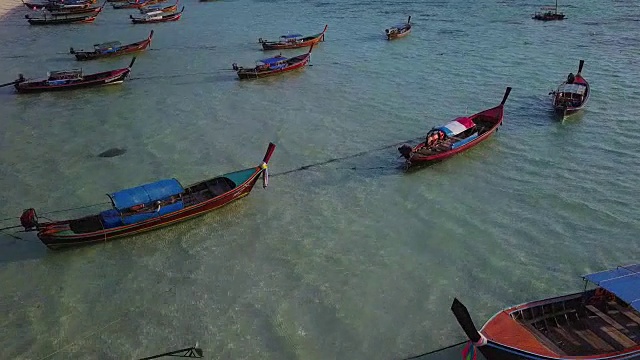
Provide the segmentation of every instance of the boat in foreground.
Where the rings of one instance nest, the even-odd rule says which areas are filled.
[[[130,18],[134,24],[166,22],[175,21],[179,20],[184,10],[183,6],[180,12],[168,13],[163,12],[162,10],[146,13],[141,17],[135,17],[132,15],[130,15]]]
[[[150,46],[154,32],[152,29],[147,39],[126,45],[122,45],[119,41],[113,41],[100,44],[94,44],[94,51],[76,51],[72,48],[70,48],[70,54],[74,54],[77,60],[81,61],[86,60],[91,60],[100,58],[120,56],[145,50]]]
[[[311,35],[306,37],[299,34],[289,34],[280,36],[280,41],[271,41],[265,40],[261,38],[257,41],[263,46],[263,50],[277,50],[298,48],[307,47],[316,44],[321,41],[324,41],[324,36],[328,26],[326,24],[322,32],[317,34]]]
[[[409,16],[407,22],[403,24],[399,24],[390,28],[384,30],[388,40],[391,40],[403,37],[409,34],[411,31],[412,26],[410,22],[411,18],[411,16]]]
[[[275,144],[270,143],[260,165],[246,169],[229,173],[193,184],[185,188],[175,179],[166,179],[109,194],[113,207],[96,214],[76,219],[39,223],[35,209],[26,209],[19,220],[26,231],[37,231],[37,235],[43,243],[52,249],[56,249],[95,242],[100,242],[148,231],[197,217],[228,204],[249,194],[261,175],[263,176],[263,187],[268,185],[268,163],[275,149]]]
[[[406,161],[407,169],[415,166],[426,165],[442,161],[452,156],[477,145],[488,138],[497,131],[503,121],[504,105],[511,91],[511,87],[507,87],[501,103],[497,106],[480,112],[468,117],[460,117],[443,126],[433,128],[427,134],[425,141],[413,147],[406,144],[397,149]]]
[[[583,292],[531,302],[509,308],[496,314],[478,332],[467,309],[458,299],[454,299],[451,310],[470,341],[468,350],[479,350],[488,360],[543,359],[640,359],[640,264],[634,264],[583,276],[586,284]],[[590,283],[595,284],[597,288],[588,290],[586,285]]]
[[[136,58],[134,57],[128,67],[94,74],[84,75],[82,69],[78,69],[59,71],[53,71],[49,73],[47,79],[31,81],[24,78],[21,73],[18,80],[15,81],[14,86],[19,93],[27,93],[51,91],[69,90],[81,88],[98,86],[122,83],[129,74]]]
[[[562,13],[558,13],[558,4],[557,0],[556,1],[555,7],[544,7],[540,10],[544,10],[544,12],[536,12],[532,17],[532,19],[537,20],[543,21],[564,20],[566,16]]]
[[[254,68],[249,68],[239,67],[236,63],[232,64],[232,68],[236,71],[238,76],[241,80],[246,79],[256,79],[280,74],[302,68],[308,64],[310,60],[310,55],[314,46],[312,45],[307,53],[290,58],[280,55],[270,58],[259,60]]]
[[[578,72],[575,76],[573,73],[569,73],[567,80],[558,86],[557,90],[549,93],[553,96],[552,101],[554,112],[559,116],[564,117],[575,113],[585,107],[590,95],[590,87],[586,79],[583,77],[581,72],[584,65],[584,60],[580,60]]]

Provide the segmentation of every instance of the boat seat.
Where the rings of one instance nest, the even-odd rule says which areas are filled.
[[[607,315],[603,313],[593,305],[587,305],[586,308],[606,322],[618,330],[626,330],[626,328]]]

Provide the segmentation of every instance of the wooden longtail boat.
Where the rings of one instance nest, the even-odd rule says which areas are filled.
[[[100,11],[95,14],[69,14],[57,16],[58,15],[51,15],[48,17],[44,13],[44,17],[36,18],[32,18],[27,15],[25,17],[31,25],[58,25],[62,24],[85,23],[90,23],[94,22],[96,18]]]
[[[38,231],[37,235],[44,244],[53,249],[95,242],[100,242],[148,231],[196,217],[217,209],[249,194],[262,174],[264,188],[268,183],[267,165],[275,149],[275,144],[270,143],[261,164],[255,167],[229,173],[193,184],[185,188],[175,179],[167,179],[109,194],[113,207],[98,214],[70,220],[39,223],[34,209],[25,210],[20,219],[25,231]]]
[[[154,5],[146,7],[140,8],[139,10],[141,14],[145,14],[158,12],[169,13],[177,11],[178,2],[174,3],[176,4],[163,6],[161,5]]]
[[[388,40],[391,40],[403,37],[409,34],[411,31],[412,26],[410,22],[411,18],[411,16],[409,16],[407,22],[403,24],[399,24],[390,28],[384,30]]]
[[[75,8],[67,9],[65,8],[52,10],[48,10],[50,15],[54,16],[77,15],[83,14],[86,16],[92,16],[90,15],[97,16],[102,10],[104,5],[99,7]]]
[[[122,55],[129,54],[145,50],[150,46],[154,32],[152,29],[147,39],[137,42],[125,45],[122,45],[119,41],[115,41],[98,44],[94,44],[94,51],[76,51],[72,48],[70,48],[70,54],[74,54],[77,60],[81,61],[86,60],[91,60],[100,58],[120,56]]]
[[[97,0],[82,0],[72,1],[69,0],[65,1],[50,1],[46,3],[27,3],[22,1],[24,5],[30,9],[35,10],[45,9],[50,11],[53,10],[66,10],[75,9],[88,8],[95,4]]]
[[[505,309],[494,315],[478,332],[467,309],[458,299],[454,299],[451,309],[460,325],[470,340],[467,350],[478,350],[489,360],[542,359],[576,359],[587,360],[604,359],[615,360],[640,359],[640,264],[634,264],[583,276],[586,283],[583,292],[531,302]],[[586,290],[589,283],[597,285],[596,289]]]
[[[260,38],[258,42],[263,46],[263,50],[277,50],[298,48],[307,47],[316,44],[321,41],[324,41],[324,36],[327,29],[328,25],[325,25],[324,30],[320,33],[308,36],[305,37],[299,34],[294,34],[282,35],[279,41],[270,41]]]
[[[589,99],[590,93],[590,87],[588,82],[581,74],[584,64],[584,60],[580,60],[578,72],[575,76],[573,73],[569,73],[567,80],[558,86],[557,90],[549,93],[552,97],[552,102],[555,113],[563,118],[566,116],[573,114],[584,108]]]
[[[247,68],[239,67],[236,63],[232,64],[232,68],[236,71],[238,76],[241,80],[246,79],[254,79],[281,74],[287,72],[303,68],[309,63],[312,50],[314,45],[311,46],[308,52],[291,58],[287,58],[281,55],[270,58],[259,60],[255,68]]]
[[[406,144],[397,149],[406,160],[407,168],[420,165],[427,165],[442,161],[454,155],[469,149],[477,145],[488,138],[497,131],[503,120],[504,105],[511,91],[511,87],[507,87],[501,103],[497,106],[480,112],[468,117],[460,117],[449,123],[443,126],[433,128],[427,134],[425,142],[420,143],[414,147]]]
[[[122,3],[117,3],[111,5],[115,9],[140,9],[157,3],[161,1],[157,0],[146,0],[144,1],[130,1]]]
[[[182,14],[184,10],[184,5],[180,12],[176,12],[167,14],[161,11],[157,11],[144,14],[143,17],[135,17],[132,15],[130,15],[130,18],[134,24],[154,23],[176,21],[180,19]]]
[[[136,58],[134,57],[128,67],[94,74],[84,75],[81,69],[77,69],[65,71],[60,71],[50,72],[47,79],[43,80],[30,81],[25,79],[22,74],[15,82],[14,86],[19,93],[26,93],[52,91],[69,90],[88,87],[116,84],[121,84],[130,73]]]
[[[536,12],[532,17],[532,19],[537,20],[546,21],[561,20],[565,20],[565,15],[558,12],[558,1],[556,0],[555,7],[544,7],[540,10],[545,10],[545,12]]]

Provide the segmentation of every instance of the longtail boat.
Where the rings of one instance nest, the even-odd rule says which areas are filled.
[[[325,25],[324,30],[320,33],[308,36],[303,36],[299,34],[289,34],[280,36],[280,41],[269,41],[261,38],[257,41],[262,45],[263,50],[277,50],[298,48],[307,47],[316,44],[321,41],[324,41],[324,36],[327,29],[328,25]]]
[[[503,121],[504,105],[511,91],[512,87],[507,87],[501,103],[493,108],[488,109],[467,117],[459,117],[443,126],[435,127],[428,132],[425,141],[413,147],[407,144],[402,145],[398,150],[402,156],[406,161],[407,169],[419,165],[427,165],[442,161],[452,156],[469,149],[477,145],[488,138],[496,132]]]
[[[116,3],[111,5],[115,9],[138,9],[154,4],[156,4],[160,1],[156,0],[151,0],[139,1],[135,0],[137,1],[130,1],[122,3]]]
[[[174,3],[176,4],[163,6],[161,5],[154,5],[146,7],[140,8],[139,10],[141,14],[155,13],[159,11],[159,12],[166,13],[176,12],[177,10],[178,2]]]
[[[536,12],[532,17],[532,19],[537,20],[546,21],[561,20],[565,20],[565,15],[558,12],[558,1],[556,0],[555,7],[544,7],[540,10],[544,10],[544,12]]]
[[[384,30],[388,40],[391,40],[403,37],[409,34],[411,31],[412,26],[410,22],[411,20],[411,16],[409,16],[407,22],[403,24],[399,24]]]
[[[26,93],[52,91],[66,90],[122,83],[130,73],[136,58],[134,57],[128,67],[94,74],[84,75],[82,69],[78,69],[61,71],[53,71],[49,73],[47,79],[31,81],[24,78],[22,73],[15,82],[14,86],[19,93]]]
[[[22,1],[24,5],[30,9],[35,10],[45,9],[50,11],[53,10],[66,10],[75,9],[88,8],[95,4],[97,0],[69,0],[65,1],[51,1],[44,3],[29,3]]]
[[[91,60],[100,58],[120,56],[122,55],[129,54],[145,50],[150,46],[154,32],[152,29],[149,36],[144,40],[129,44],[123,45],[118,41],[113,41],[100,44],[94,44],[94,51],[76,51],[72,48],[70,48],[70,54],[74,54],[77,60],[81,61],[86,60]]]
[[[238,76],[241,80],[246,79],[254,79],[276,75],[302,68],[308,64],[310,60],[310,55],[313,48],[312,44],[308,52],[291,58],[287,58],[281,55],[257,61],[257,65],[253,68],[247,68],[239,67],[236,63],[232,64],[232,68],[236,71]]]
[[[249,194],[261,175],[263,175],[263,187],[268,185],[268,163],[275,149],[275,144],[270,143],[261,164],[255,167],[229,173],[193,184],[185,188],[175,179],[166,179],[108,194],[113,207],[96,214],[76,219],[39,223],[35,209],[25,209],[20,219],[25,231],[37,231],[37,235],[44,244],[52,249],[109,240],[152,230],[199,216],[228,204]]]
[[[555,113],[563,118],[566,116],[573,114],[584,108],[589,99],[590,93],[590,86],[586,79],[583,77],[581,72],[584,65],[584,60],[580,60],[578,72],[575,76],[572,72],[568,75],[567,80],[559,85],[556,91],[551,91],[548,95],[552,95],[552,102]]]
[[[467,309],[458,299],[454,299],[451,309],[460,325],[470,340],[465,350],[467,354],[478,350],[488,359],[502,359],[506,360],[525,359],[548,360],[555,359],[574,359],[589,360],[604,359],[613,360],[640,359],[640,264],[636,264],[585,275],[585,291],[577,293],[535,301],[511,307],[496,314],[478,331]]]
[[[45,13],[43,17],[33,18],[26,14],[25,17],[31,25],[58,25],[62,24],[85,23],[90,23],[94,22],[101,9],[97,13],[83,14],[75,14],[55,15],[51,15],[47,16]]]
[[[87,14],[84,16],[92,16],[90,15],[97,16],[102,10],[104,5],[98,7],[76,8],[71,8],[69,9],[65,8],[48,10],[51,16],[55,16],[76,15],[83,14]]]
[[[176,12],[167,14],[162,11],[158,11],[146,13],[141,17],[135,17],[132,15],[130,15],[130,18],[134,24],[154,23],[176,21],[180,19],[182,14],[184,10],[184,5],[180,12]]]

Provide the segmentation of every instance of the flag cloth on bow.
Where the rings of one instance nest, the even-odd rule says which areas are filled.
[[[467,342],[467,343],[463,349],[462,354],[463,360],[477,360],[477,356],[476,349],[472,342],[471,341]]]

